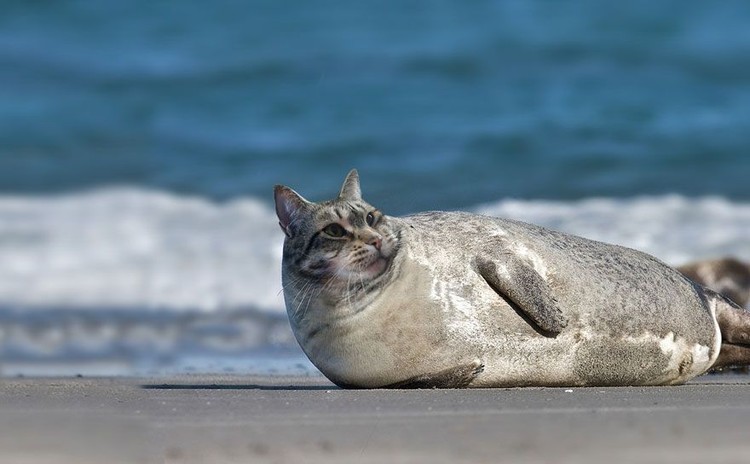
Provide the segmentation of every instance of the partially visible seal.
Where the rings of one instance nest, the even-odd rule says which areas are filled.
[[[727,297],[741,306],[747,306],[750,301],[750,265],[731,257],[722,258],[695,262],[686,264],[677,268],[682,273],[693,281],[705,286]]]
[[[288,187],[276,186],[275,201],[280,225],[285,234],[282,281],[287,309],[294,334],[307,356],[330,380],[343,387],[469,387],[611,385],[665,385],[682,383],[716,366],[750,363],[750,314],[726,298],[694,282],[653,257],[628,248],[597,242],[517,221],[457,212],[432,212],[399,218],[386,216],[362,199],[357,172],[350,172],[336,199],[321,203],[310,203]]]

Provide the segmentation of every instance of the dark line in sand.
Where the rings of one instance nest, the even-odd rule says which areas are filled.
[[[340,388],[332,385],[330,386],[280,385],[237,384],[144,384],[139,387],[148,390],[258,390],[281,391],[326,390],[338,389]]]

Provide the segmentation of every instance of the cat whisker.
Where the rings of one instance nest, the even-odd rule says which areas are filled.
[[[347,277],[346,294],[347,302],[347,306],[351,309],[352,309],[351,296],[350,285],[352,274],[353,273],[348,273]]]
[[[308,282],[309,283],[305,283],[300,291],[297,298],[294,299],[293,304],[295,307],[294,313],[294,317],[297,318],[300,310],[304,302],[306,297],[311,293],[313,284]],[[297,300],[299,301],[297,305]]]
[[[362,273],[359,273],[360,283],[361,286],[360,291],[364,292],[366,287],[365,285],[364,278]]]

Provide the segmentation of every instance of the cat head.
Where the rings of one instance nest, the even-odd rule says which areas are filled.
[[[347,286],[352,282],[363,283],[384,274],[397,250],[398,237],[392,228],[390,219],[362,199],[358,173],[353,169],[347,176],[336,199],[320,203],[310,202],[288,187],[277,185],[275,189],[275,206],[280,225],[286,236],[284,248],[284,266],[303,276],[324,281],[334,287],[337,282]]]

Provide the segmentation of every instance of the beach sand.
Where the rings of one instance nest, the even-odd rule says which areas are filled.
[[[165,378],[21,378],[0,380],[0,462],[7,463],[305,463],[395,463],[428,462],[432,464],[465,462],[552,463],[648,462],[713,463],[747,462],[750,455],[750,377],[743,375],[716,375],[699,378],[687,385],[674,387],[540,388],[461,390],[340,390],[321,377],[273,377],[197,375]]]

